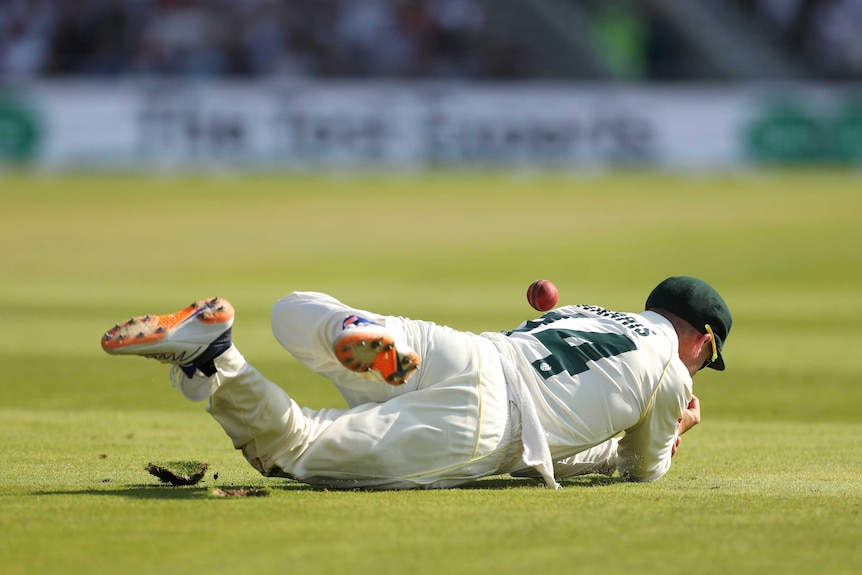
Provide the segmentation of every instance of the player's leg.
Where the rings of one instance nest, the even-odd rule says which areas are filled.
[[[517,455],[519,443],[510,441],[509,399],[497,351],[486,339],[423,323],[409,323],[414,329],[437,331],[439,338],[415,335],[444,348],[428,372],[436,377],[425,389],[393,399],[385,404],[360,406],[352,410],[302,410],[287,394],[247,363],[229,339],[234,316],[233,308],[223,299],[203,300],[173,314],[141,316],[116,325],[102,338],[102,348],[114,355],[138,355],[173,364],[172,375],[180,375],[179,385],[186,397],[197,401],[209,398],[208,409],[252,464],[266,475],[287,475],[311,482],[341,486],[398,487],[428,486],[445,488],[498,470],[502,461]]]
[[[364,404],[348,410],[312,410],[299,407],[284,391],[267,380],[232,348],[216,360],[221,383],[209,399],[207,410],[222,426],[250,463],[264,475],[292,477],[308,483],[343,488],[357,487],[390,489],[424,487],[449,487],[493,473],[519,453],[519,443],[511,441],[510,405],[501,369],[488,346],[474,345],[472,351],[480,368],[446,384],[402,395],[382,404]]]
[[[278,342],[303,364],[334,382],[351,407],[370,401],[382,402],[410,391],[440,384],[475,368],[471,363],[471,355],[467,352],[475,336],[432,323],[395,316],[384,316],[365,310],[350,307],[327,295],[313,292],[295,292],[281,299],[274,305],[272,313],[272,330]],[[406,372],[407,379],[402,385],[388,385],[376,370],[370,372],[354,371],[351,364],[338,355],[348,347],[348,354],[355,354],[364,341],[372,349],[380,333],[386,334],[385,342],[392,341],[399,356],[415,354],[420,362],[416,369],[410,369]],[[356,333],[358,338],[350,339]]]
[[[386,322],[384,317],[370,312],[349,307],[329,295],[315,292],[294,292],[276,301],[272,309],[271,320],[273,335],[282,346],[307,367],[330,378],[345,371],[344,366],[334,354],[333,345],[335,339],[344,329],[343,323],[351,317],[359,317],[382,326]],[[370,376],[365,380],[371,380]]]

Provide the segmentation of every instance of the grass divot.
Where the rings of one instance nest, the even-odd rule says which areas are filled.
[[[227,488],[223,489],[217,487],[212,490],[212,496],[227,498],[250,497],[265,497],[269,495],[269,491],[264,488]]]
[[[147,471],[164,483],[168,483],[174,486],[185,486],[194,485],[200,482],[204,477],[208,468],[208,464],[195,461],[174,461],[159,465],[149,462],[146,467]]]

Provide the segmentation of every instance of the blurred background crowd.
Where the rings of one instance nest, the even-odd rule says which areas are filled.
[[[380,77],[405,78],[650,80],[721,80],[799,77],[808,79],[847,80],[862,79],[862,0],[702,0],[694,3],[671,0],[23,0],[0,0],[0,76],[7,79],[62,76],[166,75],[245,77]]]
[[[839,79],[862,79],[862,0],[738,0],[747,14],[764,27],[767,32],[777,38],[784,50],[794,56],[804,58],[814,69],[818,76]]]

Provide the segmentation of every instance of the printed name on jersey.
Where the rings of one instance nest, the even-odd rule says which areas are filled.
[[[645,337],[651,335],[651,331],[640,323],[638,319],[630,314],[609,310],[600,306],[581,304],[572,307],[579,308],[596,316],[607,318],[617,322],[630,329],[636,334]],[[510,335],[516,332],[529,332],[538,327],[550,324],[563,319],[572,318],[586,318],[591,316],[579,313],[571,313],[565,314],[555,310],[545,314],[538,319],[526,321],[523,326],[511,331],[503,331],[504,335]]]
[[[594,305],[578,305],[574,306],[585,310],[602,317],[605,317],[618,322],[631,329],[637,334],[641,336],[647,336],[651,334],[651,331],[640,323],[637,318],[629,314],[613,311]]]

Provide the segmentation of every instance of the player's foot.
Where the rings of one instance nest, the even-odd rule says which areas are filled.
[[[231,330],[235,313],[234,308],[227,300],[218,298],[197,301],[175,313],[134,317],[116,325],[105,333],[101,341],[102,348],[108,353],[114,355],[137,355],[176,365],[191,379],[198,369],[205,375],[213,375],[216,371],[213,360],[231,346]]]
[[[409,379],[421,362],[419,355],[403,342],[397,342],[387,328],[363,318],[353,315],[341,322],[343,330],[333,343],[334,352],[339,361],[349,370],[379,379],[393,385],[400,385]]]

